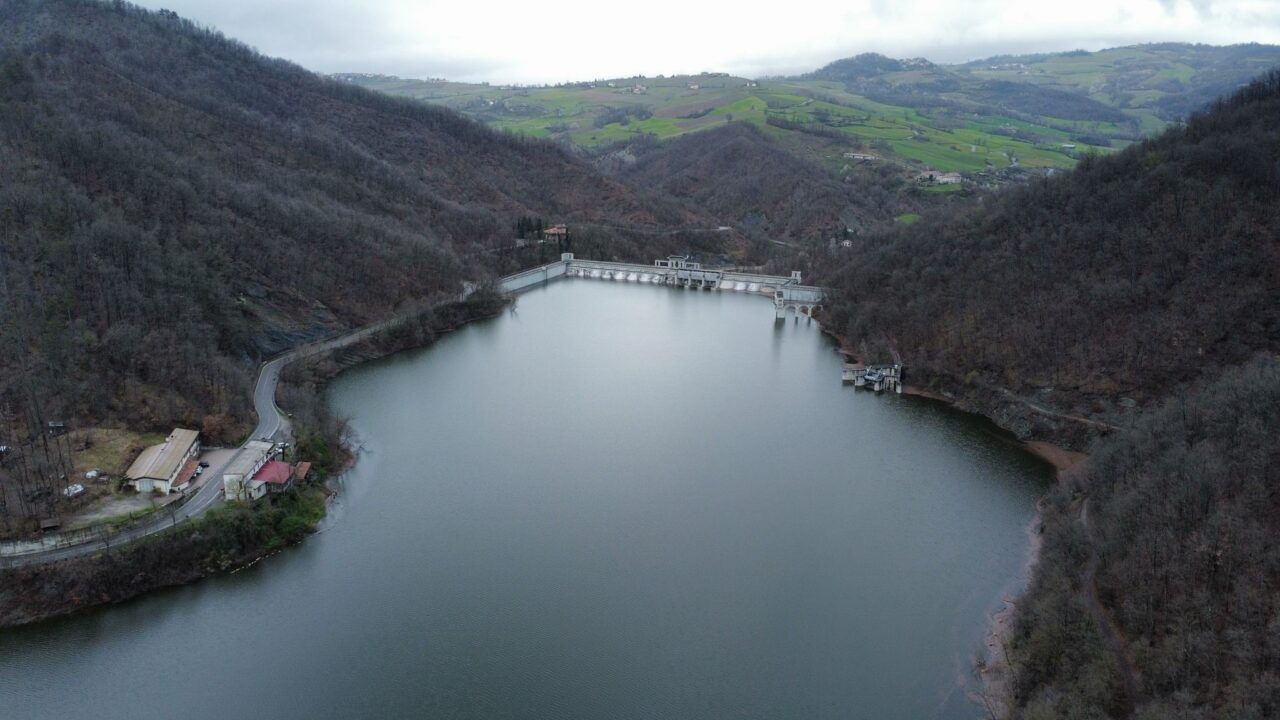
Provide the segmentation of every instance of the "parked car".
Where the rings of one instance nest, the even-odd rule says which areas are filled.
[[[208,468],[210,465],[208,461],[203,461],[203,460],[198,463],[198,467],[201,468]]]
[[[83,485],[76,483],[66,487],[62,492],[67,498],[73,498],[85,493],[85,489]]]
[[[197,476],[201,475],[205,468],[198,465],[193,475]]]

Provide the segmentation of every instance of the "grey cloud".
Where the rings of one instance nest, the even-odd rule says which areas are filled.
[[[638,73],[672,72],[674,64],[686,62],[677,52],[659,60],[648,54],[607,54],[560,66],[539,65],[536,45],[523,49],[489,43],[499,42],[485,28],[462,24],[441,27],[464,39],[450,50],[429,45],[405,27],[391,26],[397,11],[426,0],[368,3],[357,0],[141,0],[146,6],[168,8],[205,25],[210,25],[271,55],[281,56],[318,72],[372,72],[414,77],[430,76],[472,81],[535,82],[588,79],[626,68]],[[1177,35],[1123,22],[1086,37],[1078,25],[1072,30],[1051,21],[1024,26],[1002,21],[1014,0],[972,0],[956,11],[931,14],[928,22],[917,23],[909,0],[866,0],[865,4],[852,3],[831,14],[823,32],[766,48],[744,37],[736,52],[725,54],[717,67],[702,67],[704,60],[692,60],[697,67],[679,67],[678,71],[721,70],[749,76],[802,72],[859,52],[873,51],[896,57],[924,57],[937,62],[959,62],[997,55],[1100,48],[1143,42],[1170,41],[1228,42],[1275,41],[1280,35],[1280,2],[1273,8],[1223,0],[1158,0],[1159,6],[1145,5],[1148,11],[1175,17],[1179,8],[1193,7],[1206,21]],[[531,37],[539,37],[543,28],[530,28]],[[576,77],[542,77],[570,73]]]

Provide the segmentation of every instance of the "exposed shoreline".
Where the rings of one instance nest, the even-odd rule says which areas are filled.
[[[982,642],[986,655],[977,659],[975,668],[980,686],[977,690],[978,696],[970,698],[982,705],[997,720],[1003,720],[1010,717],[1010,683],[1012,670],[1006,650],[1017,616],[1018,602],[1032,578],[1040,559],[1042,544],[1042,509],[1039,500],[1033,515],[1024,527],[1027,542],[1024,560],[1018,573],[1008,584],[1020,586],[1016,594],[1000,596],[997,609],[991,613]],[[1018,444],[1026,451],[1042,459],[1054,468],[1054,482],[1061,482],[1063,475],[1087,460],[1087,454],[1066,449],[1044,440],[1017,440]],[[902,393],[943,403],[955,408],[955,401],[940,394],[914,386],[904,385]],[[980,413],[970,413],[994,422],[994,419]]]
[[[1022,589],[1012,597],[1002,595],[997,601],[998,609],[992,612],[982,641],[986,656],[976,659],[976,669],[980,685],[977,695],[970,698],[981,705],[997,720],[1010,717],[1009,686],[1011,670],[1005,649],[1014,627],[1019,600],[1033,576],[1039,562],[1042,545],[1042,509],[1039,500],[1033,515],[1024,528],[1027,538],[1026,554],[1018,575],[1010,579],[1009,586],[1018,585]],[[1054,468],[1054,482],[1061,482],[1064,475],[1088,459],[1088,454],[1062,447],[1046,440],[1028,440],[1012,438],[1025,451],[1043,460]],[[917,385],[903,383],[902,394],[927,399],[988,420],[1003,430],[996,418],[984,413],[958,407],[957,399]],[[845,338],[823,326],[822,331],[836,343],[838,351],[846,362],[864,364]]]
[[[1027,451],[1048,462],[1060,474],[1077,466],[1087,458],[1087,454],[1065,448],[1045,440],[1024,440],[1019,438],[1016,442]],[[967,413],[984,418],[1000,427],[996,419],[986,414],[957,407],[957,399],[914,384],[904,383],[902,387],[902,394],[923,398],[939,402]],[[855,350],[849,346],[845,338],[823,326],[821,331],[836,342],[838,351],[847,362],[863,364]]]

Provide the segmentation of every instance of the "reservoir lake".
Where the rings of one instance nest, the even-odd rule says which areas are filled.
[[[840,385],[841,357],[814,321],[775,321],[772,303],[757,296],[571,278],[524,293],[510,311],[447,335],[433,346],[362,365],[335,379],[328,391],[332,407],[351,422],[360,451],[319,534],[246,570],[36,626],[0,632],[0,718],[306,718],[803,718],[972,720],[983,713],[964,696],[991,614],[1019,586],[1036,499],[1049,484],[1052,471],[983,421],[920,398],[864,392]]]

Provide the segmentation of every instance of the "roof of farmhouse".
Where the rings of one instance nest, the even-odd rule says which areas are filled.
[[[151,446],[142,452],[126,472],[126,477],[136,480],[146,478],[164,480],[171,478],[188,455],[191,448],[198,440],[199,431],[175,428],[163,443]]]

